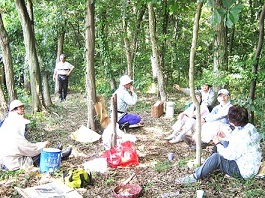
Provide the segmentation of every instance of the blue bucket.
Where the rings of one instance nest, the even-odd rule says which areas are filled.
[[[44,148],[41,153],[40,162],[40,172],[43,173],[50,173],[54,171],[60,167],[61,157],[61,150],[53,148]]]

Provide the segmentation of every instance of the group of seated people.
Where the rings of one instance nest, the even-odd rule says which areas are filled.
[[[262,160],[260,144],[261,137],[256,128],[252,124],[248,123],[248,113],[246,109],[237,105],[232,105],[230,98],[230,92],[226,89],[220,89],[217,94],[217,101],[220,103],[215,107],[215,94],[209,85],[202,85],[200,90],[195,90],[195,95],[200,105],[201,122],[202,126],[201,131],[201,143],[202,147],[206,147],[210,142],[214,142],[213,154],[206,160],[204,164],[196,169],[195,173],[176,180],[178,184],[194,182],[205,177],[210,173],[218,169],[222,172],[230,176],[243,179],[253,177],[258,171]],[[40,162],[40,154],[43,148],[49,145],[48,141],[33,143],[29,142],[26,127],[29,122],[24,116],[24,105],[20,100],[15,100],[10,103],[9,112],[0,129],[0,164],[3,169],[8,170],[15,170],[27,165],[32,165],[39,166]],[[173,126],[173,132],[168,136],[164,138],[171,143],[176,143],[184,140],[191,148],[196,148],[196,141],[197,137],[195,125],[196,125],[196,107],[192,103],[186,110],[179,114],[178,119]],[[137,101],[137,96],[129,76],[125,75],[120,78],[120,86],[115,92],[117,96],[118,124],[130,123],[129,125],[139,124],[142,119],[139,115],[128,113],[127,110],[129,105],[134,105]],[[106,141],[105,144],[107,150],[110,147],[109,140],[112,134],[105,132]],[[71,153],[71,148],[69,148],[62,153],[62,159],[67,159]],[[175,88],[190,94],[188,90],[180,87],[174,84]],[[132,135],[126,138],[132,139]],[[119,136],[125,137],[123,133]]]
[[[191,183],[204,178],[215,170],[219,170],[223,173],[236,178],[244,179],[253,177],[258,173],[261,163],[262,158],[260,144],[261,136],[253,125],[248,122],[248,113],[246,109],[238,105],[232,105],[230,98],[230,92],[226,89],[222,89],[218,91],[217,98],[219,104],[215,106],[214,92],[209,87],[208,85],[203,85],[200,91],[195,91],[196,98],[200,104],[200,111],[202,128],[201,129],[201,141],[201,147],[204,148],[212,142],[213,144],[213,152],[211,156],[207,158],[203,165],[197,168],[193,174],[185,176],[186,177],[176,179],[176,184]],[[196,122],[196,109],[192,103],[185,111],[179,114],[178,119],[173,126],[173,132],[168,136],[164,138],[171,143],[176,143],[183,140],[187,144],[193,149],[196,149],[197,132],[195,128]],[[190,94],[188,89],[182,88],[177,85],[174,85],[175,88],[188,94]],[[203,95],[207,89],[208,86],[208,99],[211,91],[211,103],[207,101],[207,97],[203,97]]]

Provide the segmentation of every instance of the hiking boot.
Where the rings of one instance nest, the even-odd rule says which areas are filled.
[[[72,147],[69,147],[61,153],[61,157],[62,155],[61,160],[67,160],[68,159],[72,152]]]
[[[188,136],[185,136],[184,138],[184,142],[189,146],[191,147],[197,144],[195,142],[191,137]]]
[[[178,137],[174,137],[172,140],[168,141],[172,144],[177,143],[182,141],[182,140],[181,136],[176,136]]]
[[[175,183],[180,184],[186,184],[195,183],[197,180],[194,175],[195,174],[190,174],[192,175],[188,175],[182,178],[177,179],[176,178]]]

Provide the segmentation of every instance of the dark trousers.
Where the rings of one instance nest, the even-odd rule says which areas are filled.
[[[59,89],[58,91],[60,100],[61,99],[66,99],[68,87],[68,76],[62,75],[58,75],[58,80]]]
[[[40,163],[40,158],[41,154],[38,155],[33,157],[32,156],[33,164],[35,167],[39,167]]]

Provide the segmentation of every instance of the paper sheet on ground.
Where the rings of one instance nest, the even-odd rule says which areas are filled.
[[[76,191],[72,188],[69,187],[58,181],[56,181],[54,182],[45,184],[24,189],[16,187],[15,188],[19,193],[21,195],[25,198],[52,198],[56,197],[73,198],[82,198],[82,196]]]
[[[100,135],[94,131],[82,125],[77,131],[71,133],[70,137],[74,140],[81,142],[91,143],[92,142],[98,141],[100,139],[101,135]]]

